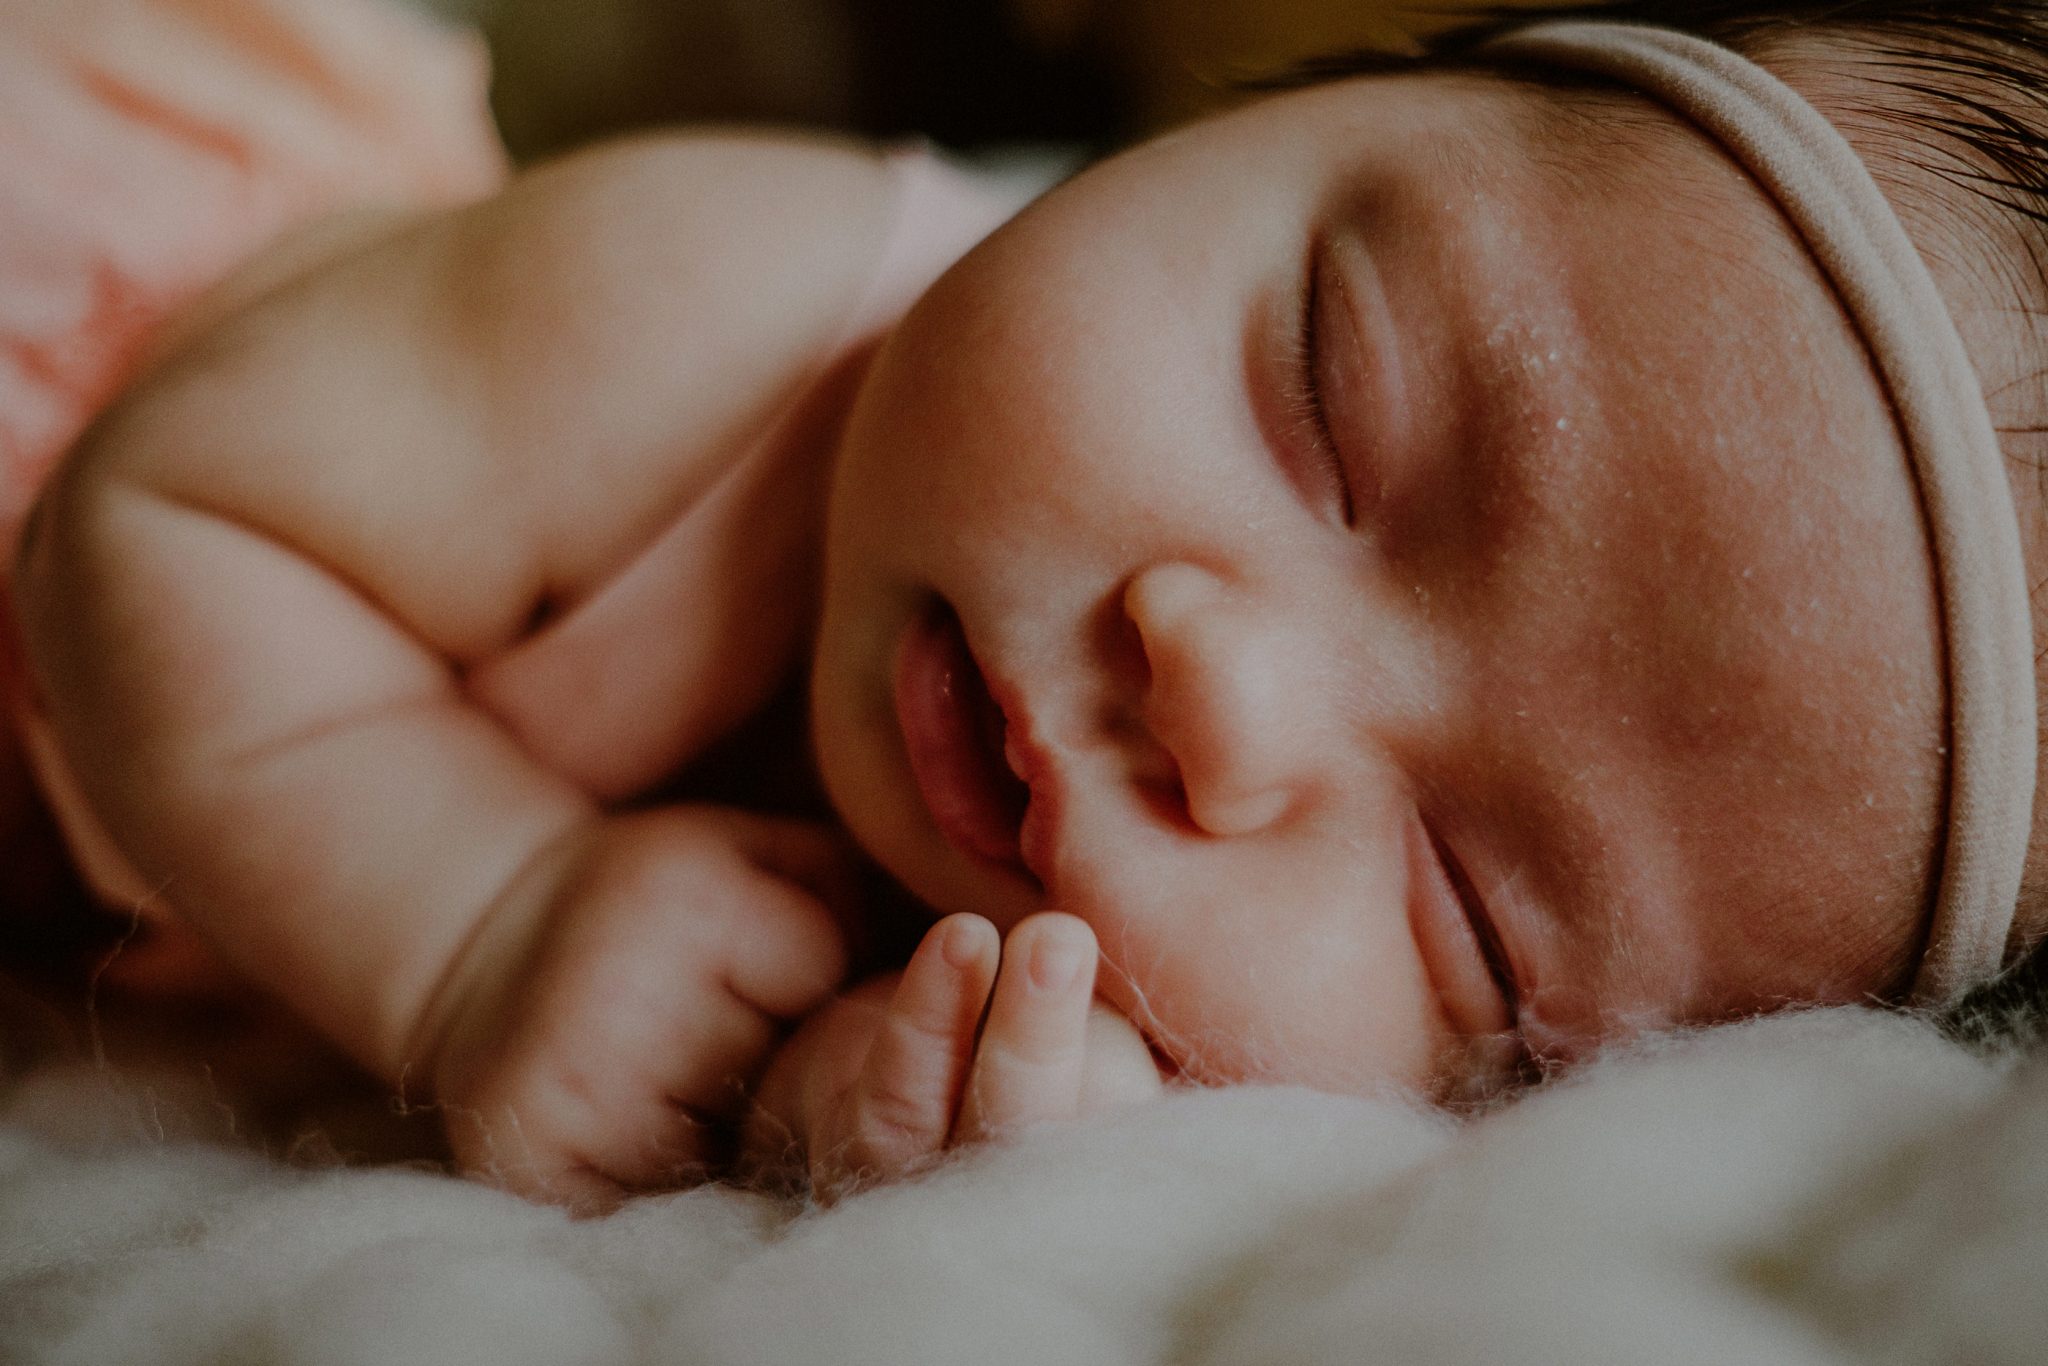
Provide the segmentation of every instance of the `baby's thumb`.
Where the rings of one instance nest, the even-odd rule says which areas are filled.
[[[1086,1052],[1077,1113],[1085,1116],[1159,1097],[1164,1086],[1158,1061],[1145,1037],[1128,1018],[1099,1000],[1092,1005],[1086,1028]]]

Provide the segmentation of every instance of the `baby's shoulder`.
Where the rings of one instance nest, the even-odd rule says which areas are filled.
[[[773,347],[788,346],[855,305],[888,240],[896,213],[896,178],[885,154],[862,144],[816,137],[730,131],[648,135],[598,146],[531,170],[472,218],[458,260],[479,289],[472,300],[490,309],[508,308],[550,325],[572,322],[601,328],[615,340],[644,329],[708,338],[721,323]]]
[[[653,131],[593,145],[533,168],[520,177],[513,194],[557,201],[600,225],[652,219],[684,233],[702,226],[758,225],[771,232],[800,231],[825,221],[885,215],[893,189],[889,150],[863,141],[820,133],[726,128]]]
[[[460,257],[486,287],[474,293],[554,328],[566,317],[601,326],[610,343],[677,332],[725,347],[760,342],[779,354],[806,353],[812,345],[847,345],[891,324],[940,273],[1047,187],[1062,166],[964,167],[917,140],[884,147],[820,135],[724,130],[646,135],[602,145],[531,171],[474,217],[478,238]]]

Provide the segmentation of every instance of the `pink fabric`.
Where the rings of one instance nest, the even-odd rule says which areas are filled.
[[[7,0],[0,7],[0,546],[10,550],[22,514],[52,463],[131,372],[159,324],[281,231],[326,210],[358,204],[434,202],[485,192],[503,176],[504,158],[486,109],[487,64],[477,42],[374,0]]]
[[[376,0],[0,0],[0,571],[11,559],[23,518],[43,480],[93,417],[130,379],[165,323],[283,231],[335,209],[456,202],[486,193],[503,180],[507,163],[487,108],[488,63],[477,40]],[[0,858],[39,859],[43,850],[20,848],[34,800],[19,732],[0,726]],[[121,900],[136,896],[81,823],[73,843],[92,879]],[[0,695],[21,704],[21,672],[0,592]],[[68,794],[43,792],[61,814]]]

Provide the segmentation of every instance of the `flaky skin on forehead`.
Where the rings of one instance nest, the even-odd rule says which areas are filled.
[[[1941,207],[1980,234],[2001,235],[1989,248],[2005,258],[2018,307],[2031,318],[2048,317],[2048,0],[1616,0],[1603,4],[1538,3],[1479,9],[1403,51],[1361,49],[1312,60],[1256,85],[1276,90],[1354,75],[1466,68],[1523,76],[1566,87],[1586,79],[1555,67],[1516,63],[1486,49],[1498,34],[1539,21],[1585,19],[1653,25],[1703,37],[1769,65],[1797,47],[1805,57],[1834,46],[1853,61],[1855,81],[1831,90],[1830,116],[1884,137],[1884,151],[1944,190]],[[2048,405],[2025,427],[2005,432],[2012,438],[2048,428]],[[2007,453],[2037,471],[2048,463],[2013,449]],[[1888,192],[1900,189],[1896,178],[1877,168]]]
[[[2041,322],[2048,306],[2048,5],[2034,0],[1802,0],[1620,0],[1605,5],[1561,4],[1484,10],[1402,52],[1352,53],[1312,62],[1272,85],[1285,86],[1362,74],[1473,69],[1570,90],[1584,78],[1488,48],[1497,37],[1539,21],[1583,19],[1656,26],[1708,39],[1766,64],[1805,89],[1858,145],[1923,248],[1946,258],[1945,292],[1961,274],[1975,279],[1950,305],[2014,320],[1995,324],[1961,318],[1987,394],[2029,552],[2037,638],[2042,626],[2041,530],[2048,409],[2040,379]],[[1985,999],[2024,1004],[2048,995],[2048,951],[2034,951],[2048,934],[2048,846],[2037,809],[2004,980],[1964,1005],[1971,1012]],[[1603,91],[1586,93],[1601,104],[1608,138],[1631,127]]]

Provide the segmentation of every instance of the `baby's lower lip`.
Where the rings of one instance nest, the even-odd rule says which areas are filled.
[[[1004,762],[1004,719],[969,648],[958,619],[942,601],[910,623],[898,645],[893,680],[895,708],[912,775],[925,806],[943,837],[954,847],[977,858],[1021,870],[1019,831],[1030,792]]]

